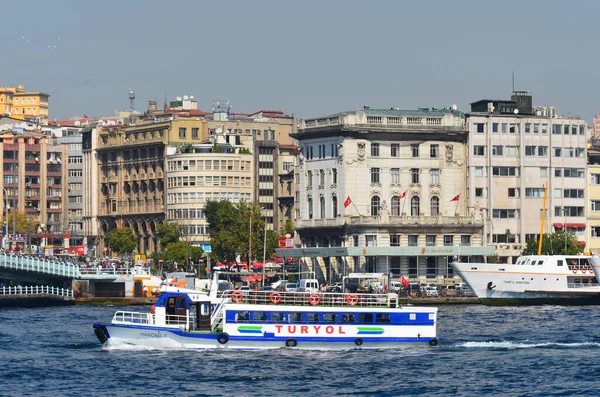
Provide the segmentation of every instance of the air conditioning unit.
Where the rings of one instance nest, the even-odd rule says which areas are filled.
[[[26,185],[28,187],[32,186],[31,185],[31,182],[26,182],[25,186]]]

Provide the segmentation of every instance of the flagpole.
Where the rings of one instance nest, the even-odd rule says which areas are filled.
[[[360,212],[359,212],[357,207],[356,206],[353,201],[351,202],[354,208],[356,209],[358,216],[361,216]]]

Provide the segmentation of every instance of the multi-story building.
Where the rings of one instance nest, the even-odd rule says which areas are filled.
[[[333,280],[349,272],[376,272],[408,275],[412,279],[454,276],[449,262],[453,256],[483,256],[494,251],[481,246],[483,222],[481,213],[466,206],[466,133],[464,115],[451,109],[390,110],[365,108],[364,110],[344,112],[324,117],[301,120],[299,132],[292,137],[298,139],[301,152],[296,172],[296,226],[303,248],[279,250],[280,255],[303,258],[309,269],[325,280]]]
[[[468,166],[467,199],[468,207],[483,213],[485,243],[494,245],[503,261],[514,261],[522,251],[528,239],[539,236],[543,204],[544,186],[548,182],[548,192],[545,233],[565,227],[584,241],[586,222],[586,125],[585,120],[542,113],[532,106],[532,96],[525,92],[515,92],[510,100],[481,100],[471,104],[471,112],[467,117],[467,127],[469,131],[468,149]]]
[[[48,124],[49,104],[48,100],[50,95],[42,92],[29,92],[25,91],[23,85],[19,85],[16,87],[0,87],[0,114],[4,114],[22,119],[26,118],[31,119],[35,119],[40,123],[45,125]]]
[[[295,192],[294,175],[294,169],[298,148],[296,145],[279,145],[278,156],[276,163],[277,167],[277,177],[275,186],[275,195],[277,199],[275,207],[274,225],[275,229],[280,231],[284,229],[286,221],[294,221],[294,196]]]
[[[68,196],[67,229],[68,235],[69,247],[73,247],[82,246],[84,242],[83,227],[83,164],[82,141],[81,128],[75,127],[61,127],[61,138],[59,138],[59,143],[67,147],[68,154],[67,175],[67,180],[66,180]]]
[[[32,244],[37,246],[49,256],[62,252],[67,224],[66,212],[67,204],[67,187],[64,179],[66,174],[68,154],[66,148],[59,144],[56,138],[43,135],[38,125],[20,122],[15,125],[15,119],[1,119],[0,124],[0,155],[3,165],[0,175],[1,187],[6,199],[2,203],[2,211],[6,211],[5,201],[19,212],[24,212],[32,220],[32,228],[27,233]]]
[[[237,147],[225,142],[222,135],[214,143],[194,144],[177,148],[172,146],[167,148],[167,219],[181,226],[182,237],[187,243],[202,247],[205,251],[210,252],[210,237],[207,231],[207,224],[204,213],[204,204],[210,200],[214,201],[227,200],[234,203],[242,201],[251,202],[253,197],[253,157],[249,150],[243,147]]]
[[[107,234],[116,227],[130,227],[139,239],[138,253],[145,254],[159,248],[156,232],[157,225],[165,220],[165,149],[169,144],[179,146],[193,142],[197,139],[199,143],[206,138],[206,122],[201,119],[194,119],[172,116],[166,121],[141,121],[136,124],[125,126],[105,126],[98,129],[98,141],[97,145],[99,194],[98,217],[100,238],[98,250],[99,255],[110,253],[106,238]],[[91,213],[90,220],[95,215]]]
[[[600,148],[594,147],[588,149],[587,158],[587,181],[588,185],[586,190],[588,195],[587,200],[587,206],[588,210],[586,234],[587,250],[593,254],[600,254]]]
[[[98,127],[95,125],[82,128],[81,132],[82,138],[82,161],[83,165],[82,170],[83,174],[82,181],[83,201],[82,212],[83,243],[86,254],[92,257],[97,257],[104,252],[98,250],[101,238],[100,229],[100,224],[98,220],[99,210],[98,212],[99,173],[97,157],[98,135]]]
[[[592,136],[595,140],[596,139],[600,138],[600,114],[596,114],[593,121],[593,131]]]

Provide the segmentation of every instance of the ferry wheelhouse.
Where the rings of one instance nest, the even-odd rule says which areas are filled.
[[[436,326],[437,308],[429,307],[399,306],[396,294],[368,294],[308,293],[269,291],[229,291],[219,292],[211,286],[211,292],[207,294],[192,290],[171,289],[163,292],[151,312],[139,312],[117,311],[110,323],[94,323],[94,330],[101,343],[137,345],[158,348],[221,349],[269,349],[284,348],[337,350],[352,349],[396,348],[410,344],[437,346]]]
[[[473,291],[482,303],[492,305],[528,304],[595,304],[600,303],[600,287],[594,274],[592,264],[596,262],[599,258],[585,255],[530,255],[519,257],[515,264],[479,263],[467,263],[453,262],[452,266]]]

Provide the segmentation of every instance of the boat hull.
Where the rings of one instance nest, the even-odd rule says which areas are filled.
[[[556,295],[548,294],[544,296],[539,296],[539,294],[535,294],[532,296],[523,294],[520,296],[493,297],[487,298],[479,298],[481,303],[490,306],[500,306],[551,305],[570,305],[574,306],[583,305],[596,305],[600,304],[600,295],[581,295],[568,297]]]
[[[110,347],[120,347],[135,346],[156,349],[194,349],[199,350],[210,349],[233,350],[258,350],[288,348],[304,350],[338,350],[361,349],[379,349],[400,348],[418,345],[425,346],[437,346],[437,338],[421,337],[387,337],[375,336],[345,337],[290,336],[275,336],[271,334],[264,334],[259,336],[243,335],[227,335],[227,343],[220,343],[219,336],[223,334],[211,333],[186,332],[178,329],[157,327],[94,323],[94,330],[99,340],[104,344]]]

